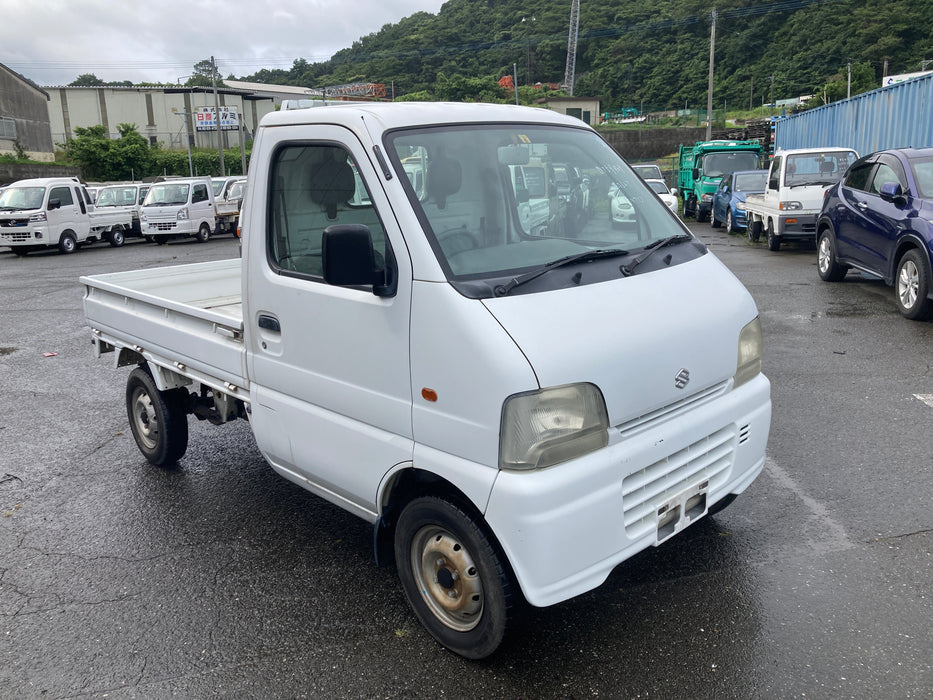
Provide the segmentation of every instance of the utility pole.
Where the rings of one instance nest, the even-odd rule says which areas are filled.
[[[224,157],[221,127],[221,115],[220,111],[216,80],[217,72],[215,61],[213,56],[211,56],[212,76],[212,81],[215,109],[215,121],[217,136],[220,165],[220,175],[225,177],[225,170]]]
[[[847,61],[847,76],[848,74],[847,83],[847,99],[851,97],[851,61]]]
[[[769,112],[769,116],[773,116],[774,100],[773,96],[774,90],[774,83],[775,77],[773,73],[770,77],[770,83]]]
[[[707,119],[706,140],[711,140],[712,134],[712,117],[714,70],[715,41],[717,14],[717,10],[713,8],[712,13],[711,40],[709,67],[708,92],[707,109]]]
[[[749,111],[753,110],[754,85],[754,78],[752,75],[751,79],[750,94]]]

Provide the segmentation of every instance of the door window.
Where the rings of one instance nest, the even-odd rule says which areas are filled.
[[[868,189],[869,177],[874,166],[873,162],[864,163],[851,169],[845,180],[845,186],[853,189],[865,191]]]
[[[50,192],[49,197],[50,201],[53,199],[58,199],[62,207],[73,205],[74,201],[70,188],[66,186],[61,187],[53,187]]]
[[[270,265],[282,274],[323,280],[322,242],[324,230],[335,225],[354,224],[367,226],[372,234],[375,270],[384,270],[387,245],[383,226],[371,200],[369,192],[350,153],[341,147],[329,144],[302,144],[282,146],[274,155],[271,178],[267,248]]]
[[[209,200],[208,199],[208,194],[206,185],[202,184],[196,184],[193,189],[192,194],[192,203],[197,203]]]
[[[886,183],[895,182],[901,185],[902,191],[906,192],[907,190],[905,178],[897,173],[894,168],[885,163],[879,163],[878,167],[873,176],[869,190],[872,194],[880,194],[881,187]]]

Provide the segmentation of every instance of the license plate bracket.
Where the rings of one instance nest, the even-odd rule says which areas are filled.
[[[709,480],[704,480],[682,491],[658,505],[655,511],[657,516],[657,537],[655,547],[706,515],[708,510],[707,503],[707,495],[709,487]]]

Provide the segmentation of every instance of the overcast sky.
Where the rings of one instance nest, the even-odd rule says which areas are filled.
[[[184,82],[197,62],[214,56],[222,76],[247,76],[262,68],[290,68],[297,57],[313,63],[325,60],[338,50],[350,47],[354,41],[418,11],[438,12],[444,0],[122,0],[0,0],[0,62],[41,86],[67,85],[83,73],[92,73],[103,80],[143,82]]]

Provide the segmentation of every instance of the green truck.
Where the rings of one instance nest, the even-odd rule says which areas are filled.
[[[712,195],[716,190],[723,175],[738,171],[761,169],[765,151],[760,142],[756,140],[713,140],[698,142],[691,146],[680,145],[678,156],[678,188],[683,198],[683,217],[695,216],[698,222],[706,221],[710,214]]]

